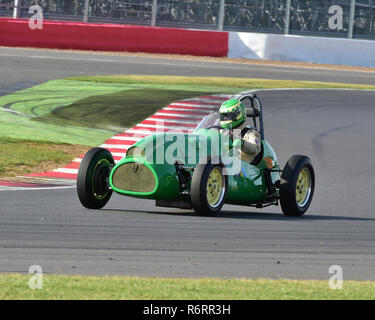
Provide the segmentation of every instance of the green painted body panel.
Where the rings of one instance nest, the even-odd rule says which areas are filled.
[[[180,187],[177,174],[174,166],[168,165],[157,164],[151,163],[144,159],[139,157],[125,157],[115,166],[111,172],[109,180],[111,188],[117,193],[131,196],[139,198],[149,199],[170,200],[178,199]],[[156,187],[153,192],[146,193],[136,192],[118,189],[113,183],[113,175],[116,169],[127,163],[135,163],[133,162],[143,164],[150,168],[154,175],[156,180]]]
[[[216,130],[200,129],[192,134],[176,133],[162,133],[146,137],[135,144],[132,148],[136,147],[146,150],[144,157],[134,155],[124,157],[112,170],[109,180],[110,185],[115,192],[122,194],[140,198],[160,200],[177,200],[186,199],[186,194],[182,195],[181,193],[178,175],[174,163],[167,163],[166,154],[173,154],[176,160],[187,167],[194,167],[198,164],[200,159],[207,154],[201,150],[210,150],[209,155],[218,154],[222,154],[222,150],[232,152],[232,142],[226,139]],[[229,187],[225,203],[246,205],[253,204],[265,199],[267,190],[265,179],[263,173],[266,167],[266,163],[265,158],[271,158],[274,164],[273,168],[278,169],[278,162],[274,151],[270,145],[263,140],[264,150],[263,159],[256,167],[241,160],[241,172],[236,175],[228,175],[228,181]],[[152,170],[157,181],[155,191],[148,194],[117,189],[113,184],[113,174],[117,168],[127,163],[133,162],[143,164]],[[174,146],[178,143],[184,146],[177,155]],[[274,182],[280,179],[279,173],[275,172],[271,176]],[[210,148],[212,145],[219,145],[218,150]],[[190,181],[188,181],[188,191],[190,188]],[[192,177],[192,170],[189,177]],[[185,152],[181,152],[184,148]]]
[[[229,185],[226,203],[231,204],[247,205],[256,203],[265,199],[267,195],[267,189],[264,175],[264,171],[267,167],[264,158],[271,158],[274,163],[273,169],[279,169],[279,168],[275,152],[269,144],[265,141],[263,141],[264,151],[263,159],[256,167],[241,160],[241,173],[237,175],[228,176],[228,181]],[[273,172],[271,175],[273,183],[280,179],[279,172]]]

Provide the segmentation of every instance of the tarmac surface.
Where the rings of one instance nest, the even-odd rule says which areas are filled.
[[[27,272],[30,265],[41,265],[45,273],[89,275],[127,275],[131,276],[257,278],[262,277],[304,279],[329,279],[332,275],[327,272],[331,265],[341,265],[345,280],[375,280],[375,216],[373,192],[375,188],[375,107],[375,92],[342,90],[277,90],[258,92],[264,106],[265,136],[275,149],[282,167],[292,154],[305,154],[313,160],[316,176],[315,196],[309,210],[303,218],[285,218],[279,208],[258,209],[225,205],[222,213],[216,217],[197,217],[190,211],[156,208],[153,202],[114,195],[105,209],[89,211],[80,206],[74,187],[50,189],[36,188],[31,190],[2,188],[0,192],[0,272]],[[192,61],[182,61],[110,56],[111,62],[99,63],[101,55],[22,49],[0,49],[0,90],[2,94],[48,80],[82,74],[154,74],[224,76],[329,81],[375,84],[375,74],[344,71],[323,71],[255,66],[243,66],[215,63],[211,64]]]
[[[204,61],[141,57],[118,55],[106,53],[94,53],[54,50],[0,47],[0,96],[18,90],[32,86],[43,82],[72,76],[132,74],[198,76],[206,76],[274,79],[337,82],[375,85],[375,72],[368,72],[336,69],[314,69],[310,68],[268,65],[214,62]]]

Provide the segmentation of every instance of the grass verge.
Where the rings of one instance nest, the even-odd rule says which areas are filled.
[[[131,75],[127,76],[84,76],[68,78],[69,80],[119,84],[148,84],[193,86],[208,86],[219,88],[223,88],[227,93],[231,89],[242,91],[242,90],[261,89],[292,88],[309,88],[340,89],[375,90],[375,85],[370,85],[350,84],[327,82],[302,81],[247,78],[213,77],[196,77],[174,76],[146,76]]]
[[[88,97],[73,103],[70,105],[62,108],[58,108],[47,114],[33,119],[54,125],[83,127],[115,131],[120,131],[135,125],[162,108],[172,102],[183,99],[196,97],[200,95],[209,94],[209,92],[160,89],[149,88],[147,89],[132,89],[103,95]]]
[[[234,78],[163,76],[89,76],[50,81],[46,83],[5,96],[0,97],[0,137],[46,141],[57,143],[67,143],[91,146],[96,146],[120,131],[124,130],[162,107],[175,100],[211,93],[236,93],[244,90],[259,89],[290,88],[317,88],[360,89],[375,90],[375,86],[363,85],[300,81]]]
[[[86,146],[62,144],[55,144],[51,143],[26,140],[22,140],[6,138],[0,138],[0,177],[9,177],[47,171],[64,165],[71,161],[74,158],[86,152],[88,148]]]
[[[123,113],[128,113],[122,124],[131,125],[147,116],[176,99],[181,99],[208,93],[226,91],[222,88],[208,86],[198,86],[153,84],[111,83],[93,81],[55,80],[27,89],[18,91],[12,94],[0,97],[0,137],[46,141],[57,143],[66,143],[92,146],[96,146],[120,131],[124,131],[126,127],[118,126],[119,115],[123,116]],[[66,121],[69,116],[74,117]],[[135,114],[133,118],[128,115]],[[78,110],[81,106],[85,109]],[[142,107],[138,111],[137,107]]]
[[[288,280],[274,280],[266,279],[250,280],[194,279],[170,279],[127,277],[88,277],[47,275],[43,277],[43,290],[31,290],[28,286],[30,275],[1,274],[0,279],[0,300],[11,299],[46,299],[51,300],[55,299],[74,300],[96,299],[155,300],[198,300],[289,300],[298,299],[313,300],[336,299],[368,299],[373,300],[375,296],[375,282],[364,282],[346,281],[342,290],[331,290],[328,286],[328,281]]]
[[[62,165],[81,153],[85,146],[96,146],[117,133],[123,131],[139,122],[151,114],[173,101],[213,93],[235,93],[246,90],[259,89],[292,88],[360,89],[375,90],[375,86],[318,82],[236,78],[162,76],[87,76],[52,81],[5,96],[0,98],[0,175],[16,175],[48,170]],[[77,149],[66,150],[67,144],[77,145]],[[42,144],[42,141],[56,144]],[[18,145],[14,139],[19,139]]]

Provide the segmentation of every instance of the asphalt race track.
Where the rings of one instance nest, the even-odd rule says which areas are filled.
[[[5,94],[47,81],[71,76],[88,75],[129,74],[170,75],[199,76],[236,77],[276,79],[337,82],[346,83],[371,84],[375,86],[375,72],[368,72],[341,70],[326,70],[296,67],[281,67],[276,66],[235,64],[201,61],[180,60],[126,56],[98,53],[94,54],[52,50],[10,48],[0,47],[0,95]]]
[[[315,165],[317,186],[313,204],[303,218],[284,218],[280,208],[255,209],[244,207],[225,206],[221,215],[211,218],[194,216],[190,211],[156,208],[153,201],[136,200],[115,195],[104,210],[90,211],[80,206],[75,189],[0,191],[0,272],[27,272],[30,265],[41,265],[46,273],[55,273],[89,275],[123,275],[181,277],[277,277],[313,279],[330,279],[329,266],[340,265],[344,272],[344,279],[375,280],[375,215],[373,193],[375,189],[375,106],[375,92],[316,90],[282,90],[258,92],[264,104],[266,138],[274,147],[282,165],[292,154],[307,154]],[[375,84],[375,74],[343,71],[320,71],[309,69],[291,69],[260,66],[246,66],[212,63],[209,68],[201,69],[201,62],[152,59],[111,56],[107,58],[121,62],[99,63],[101,55],[95,55],[34,50],[0,48],[0,90],[2,94],[39,82],[78,74],[145,73],[231,76],[366,83]],[[96,62],[74,62],[78,57],[95,59]],[[30,53],[51,58],[30,58]],[[54,56],[66,56],[64,60],[55,60]]]

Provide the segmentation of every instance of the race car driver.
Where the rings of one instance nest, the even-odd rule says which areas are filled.
[[[220,126],[224,129],[223,133],[228,132],[233,142],[233,147],[237,149],[239,153],[240,159],[251,164],[261,151],[261,135],[254,127],[246,126],[245,119],[246,121],[246,109],[244,104],[240,101],[236,99],[230,99],[222,104],[219,111],[220,115]]]

